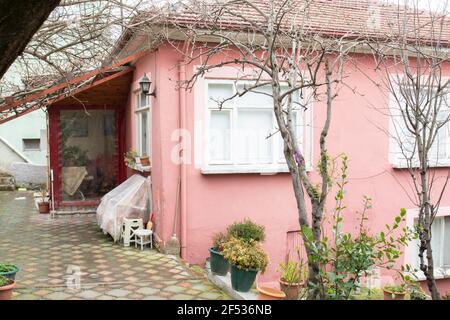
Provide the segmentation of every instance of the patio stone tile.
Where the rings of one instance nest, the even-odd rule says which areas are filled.
[[[149,295],[151,296],[147,296],[142,299],[144,300],[166,300],[168,299],[160,296]]]
[[[148,295],[152,295],[160,291],[160,290],[152,288],[142,288],[135,291],[138,293],[140,293],[147,296]]]
[[[37,296],[44,296],[50,293],[50,291],[43,289],[41,290],[35,291],[33,294]]]
[[[111,296],[118,297],[123,297],[131,293],[130,292],[130,291],[122,289],[113,289],[107,292],[107,294]]]
[[[184,294],[177,294],[171,297],[173,298],[170,299],[177,300],[188,300],[192,299],[192,296]]]
[[[197,276],[190,274],[182,263],[176,257],[166,256],[149,248],[143,251],[133,245],[128,247],[115,243],[98,228],[95,215],[58,216],[54,219],[37,214],[31,192],[20,193],[20,196],[26,196],[26,201],[14,201],[17,192],[0,192],[0,225],[9,227],[0,229],[0,261],[17,264],[21,270],[17,275],[17,286],[12,298],[16,300],[38,300],[42,299],[59,300],[95,299],[100,300],[123,299],[198,299],[203,293],[205,297],[222,297],[223,293],[205,280],[197,280]],[[74,274],[73,266],[80,268],[80,289],[72,289],[66,286],[66,282],[74,284],[73,277],[78,275]],[[64,242],[60,241],[64,235]]]
[[[114,300],[114,297],[113,297],[106,295],[103,295],[99,296],[95,299],[98,300]]]
[[[83,291],[79,294],[77,295],[84,299],[94,299],[102,294],[96,291],[90,290],[85,290],[87,291]]]
[[[67,300],[70,296],[69,294],[62,292],[54,292],[45,296],[44,297],[44,298],[52,300]]]
[[[185,291],[185,288],[177,286],[170,286],[166,288],[163,290],[172,292],[177,293],[184,291]]]

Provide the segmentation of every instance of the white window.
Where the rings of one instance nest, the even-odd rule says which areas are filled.
[[[137,147],[137,151],[140,156],[150,156],[151,150],[151,142],[150,119],[150,101],[149,96],[139,91],[136,95],[136,109],[137,135],[137,142],[136,140]]]
[[[391,99],[391,116],[392,114],[390,134],[391,135],[390,144],[390,160],[394,167],[403,168],[408,167],[408,159],[410,159],[413,166],[419,166],[417,147],[414,135],[408,129],[406,125],[402,114],[405,110],[406,102],[401,94],[397,92],[398,103],[392,94]],[[429,163],[429,167],[437,167],[450,166],[450,123],[449,119],[450,105],[450,92],[439,98],[438,105],[440,106],[437,116],[437,124],[442,127],[438,130],[438,134],[435,139],[428,153]],[[419,97],[420,101],[426,101],[427,97],[425,92],[423,97]]]
[[[446,275],[450,275],[450,208],[441,208],[442,211],[438,215],[433,222],[431,230],[432,238],[431,245],[433,254],[435,275],[437,278],[441,278]],[[419,250],[419,240],[416,239],[410,244],[409,251],[410,256],[407,262],[411,264],[414,269],[418,270],[418,278],[423,280],[424,276],[420,268],[420,260],[418,256]],[[416,210],[411,214],[413,215],[412,220],[415,226],[417,222],[417,211]],[[426,257],[426,250],[424,254]]]
[[[226,102],[220,110],[218,102],[233,96],[236,92],[244,92],[244,86],[251,82],[238,82],[222,80],[208,80],[206,84],[206,106],[207,104],[205,139],[206,145],[204,157],[206,163],[202,167],[202,173],[272,173],[288,171],[283,151],[284,147],[282,138],[279,132],[273,109],[273,103],[270,86],[262,87]],[[310,138],[311,126],[306,123],[310,116],[310,108],[304,109],[297,104],[294,108],[294,125],[302,152],[306,152],[304,146],[306,140]],[[310,156],[309,152],[304,154],[308,166],[310,163]],[[298,93],[294,100],[298,102]]]

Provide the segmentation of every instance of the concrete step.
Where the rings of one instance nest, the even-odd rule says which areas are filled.
[[[75,215],[92,214],[96,214],[96,210],[94,209],[85,209],[81,210],[58,210],[54,212],[56,213],[54,214],[63,216],[66,215]]]
[[[96,214],[97,206],[72,206],[68,207],[65,207],[61,208],[55,212],[55,214],[60,215],[69,215],[88,214]]]

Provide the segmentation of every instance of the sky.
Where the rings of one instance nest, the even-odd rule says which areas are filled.
[[[436,10],[440,11],[444,10],[448,13],[450,9],[449,7],[450,5],[450,1],[448,0],[400,0],[401,2],[412,3],[418,1],[418,6],[422,9],[430,9],[434,11]],[[399,0],[383,0],[390,3],[392,3],[397,4]]]

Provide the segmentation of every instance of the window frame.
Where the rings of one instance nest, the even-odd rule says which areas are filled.
[[[38,151],[42,151],[42,142],[41,138],[22,138],[22,150],[25,152],[31,152]],[[39,142],[39,147],[35,148],[26,148],[26,145],[25,141],[27,140],[38,140]]]
[[[152,151],[151,124],[151,100],[150,96],[146,95],[146,100],[147,104],[145,106],[141,106],[141,96],[143,93],[140,89],[135,91],[134,92],[135,102],[135,106],[134,110],[136,122],[136,150],[140,156],[144,156],[143,152],[142,129],[142,117],[145,112],[147,115],[147,156],[151,156]]]
[[[393,93],[390,91],[389,98],[389,108],[390,112],[389,129],[389,161],[394,168],[399,169],[408,169],[408,162],[399,145],[398,140],[404,140],[405,136],[399,137],[397,132],[400,128],[396,117],[401,117],[400,109]],[[450,132],[447,132],[447,140],[445,144],[447,157],[443,159],[437,159],[433,157],[429,160],[429,167],[433,168],[450,167]],[[415,168],[419,167],[420,163],[419,162],[417,153],[416,151],[411,165]],[[447,101],[450,101],[450,90],[446,90]],[[399,95],[399,87],[395,86],[396,94]],[[450,122],[445,125],[448,126],[447,130],[450,130]],[[440,129],[445,131],[445,128]],[[450,109],[450,103],[449,105],[449,111]]]
[[[231,85],[234,94],[238,85],[255,83],[251,80],[219,79],[204,79],[202,82],[204,93],[202,99],[204,117],[203,144],[201,173],[206,174],[222,174],[245,173],[276,174],[276,173],[289,172],[283,153],[281,151],[283,141],[279,132],[272,138],[271,149],[271,161],[268,163],[240,163],[236,154],[235,133],[238,120],[238,116],[239,110],[271,110],[274,133],[276,132],[277,124],[272,105],[262,106],[241,106],[237,105],[237,98],[232,99],[225,104],[221,110],[217,105],[213,107],[209,101],[209,84],[222,84]],[[208,145],[211,137],[210,130],[211,116],[214,111],[226,112],[230,112],[230,129],[231,133],[230,150],[230,160],[214,160],[210,159],[210,150]],[[297,133],[301,139],[298,143],[302,146],[308,172],[312,170],[312,103],[310,103],[306,111],[298,110],[296,114],[297,129]]]
[[[445,242],[445,217],[450,217],[450,206],[440,207],[438,212],[435,217],[444,219],[444,223],[441,224],[441,231],[443,236],[441,238],[441,243],[439,255],[437,255],[433,249],[434,259],[438,258],[440,265],[434,268],[434,275],[436,279],[442,279],[450,276],[450,266],[444,267],[444,254],[445,250],[444,246]],[[416,245],[417,239],[409,242],[405,249],[404,267],[408,264],[413,268],[416,268],[415,263],[417,257],[415,255],[414,245]],[[408,209],[406,217],[406,225],[410,228],[414,228],[414,221],[418,218],[419,214],[419,209],[416,208],[412,209]],[[426,280],[425,276],[421,270],[419,270],[411,275],[420,281]],[[450,233],[448,236],[450,237]]]

